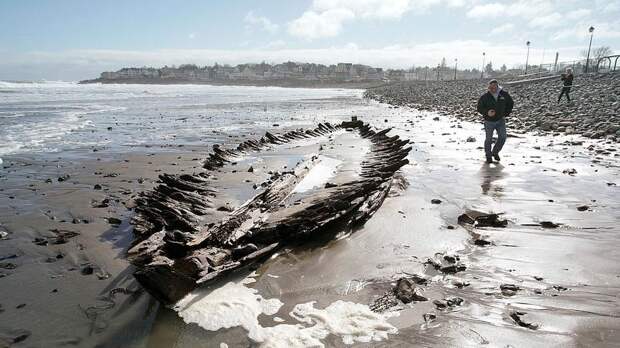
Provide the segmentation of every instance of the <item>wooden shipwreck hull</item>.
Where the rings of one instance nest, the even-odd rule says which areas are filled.
[[[310,130],[297,130],[278,135],[267,133],[259,140],[248,140],[233,148],[227,149],[216,146],[204,163],[203,171],[189,175],[160,175],[161,183],[153,190],[142,194],[136,202],[136,214],[133,219],[135,242],[127,253],[131,263],[137,267],[135,277],[151,294],[165,304],[174,303],[198,286],[211,282],[230,272],[270,256],[289,243],[298,242],[329,230],[334,226],[350,226],[364,222],[378,209],[389,192],[395,172],[409,162],[406,158],[411,148],[407,146],[408,141],[386,135],[390,129],[375,131],[368,125],[356,120],[335,125],[326,123]],[[293,168],[265,173],[268,177],[260,186],[254,185],[253,196],[241,202],[237,208],[229,209],[216,208],[219,196],[223,195],[221,179],[236,171],[253,172],[254,168],[240,168],[237,162],[248,157],[284,148],[291,151],[311,139],[319,152],[307,155]],[[322,159],[321,154],[337,147],[353,159],[348,165],[355,170],[343,171],[317,189],[299,193],[295,189]]]

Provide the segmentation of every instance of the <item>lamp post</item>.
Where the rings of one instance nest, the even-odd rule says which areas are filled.
[[[589,61],[591,47],[593,34],[595,28],[592,25],[589,29],[590,34],[591,34],[590,38],[588,51],[587,56],[585,69],[585,73],[589,72],[588,71]]]
[[[455,62],[454,75],[454,80],[458,79],[457,78],[457,64],[458,60],[459,59],[455,58]]]
[[[487,53],[483,52],[483,58],[481,70],[481,79],[485,78],[484,77],[485,59],[485,54]]]
[[[529,56],[529,51],[531,42],[529,41],[526,42],[527,48],[526,64],[525,67],[525,75],[527,75],[528,68]]]

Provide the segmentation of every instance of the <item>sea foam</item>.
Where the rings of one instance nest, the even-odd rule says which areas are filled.
[[[176,304],[174,308],[186,323],[194,323],[207,330],[216,331],[223,328],[242,327],[248,332],[248,338],[262,347],[278,348],[283,347],[325,347],[323,340],[330,335],[339,336],[345,344],[349,345],[358,342],[366,342],[387,340],[389,334],[395,334],[399,331],[386,320],[398,313],[383,314],[372,312],[367,305],[339,300],[329,305],[325,309],[315,308],[315,302],[297,304],[289,314],[298,323],[290,324],[284,323],[269,327],[262,327],[257,318],[261,315],[274,316],[284,304],[279,299],[265,299],[254,289],[247,286],[254,279],[250,277],[238,282],[230,282],[223,286],[212,291],[199,289],[191,293]]]

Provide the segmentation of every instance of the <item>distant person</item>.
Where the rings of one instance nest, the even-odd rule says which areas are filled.
[[[571,68],[567,68],[565,73],[561,74],[561,79],[563,82],[563,87],[561,92],[558,98],[558,103],[560,102],[563,95],[566,95],[567,100],[570,102],[570,95],[569,97],[570,90],[573,84],[573,80],[574,78],[573,73]]]
[[[500,161],[499,154],[507,138],[505,119],[512,111],[514,103],[510,95],[499,86],[497,80],[493,79],[488,83],[488,91],[480,97],[477,106],[477,110],[484,118],[484,124],[486,136],[484,146],[487,163],[492,163],[493,159]],[[495,130],[497,131],[498,138],[492,150],[491,148],[492,138]]]

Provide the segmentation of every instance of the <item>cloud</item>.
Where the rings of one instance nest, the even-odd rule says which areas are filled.
[[[615,1],[607,3],[603,9],[604,12],[615,12],[620,10],[620,1]]]
[[[355,14],[350,10],[342,8],[325,10],[320,13],[309,11],[304,12],[302,16],[294,20],[288,24],[288,33],[294,36],[310,40],[327,37],[333,37],[338,35],[341,31],[344,22],[349,21],[355,18]]]
[[[342,30],[345,23],[360,19],[365,20],[398,20],[406,13],[411,11],[422,12],[434,5],[440,4],[442,0],[420,0],[416,1],[408,0],[314,0],[311,6],[299,17],[288,23],[288,31],[290,35],[310,40],[337,36]],[[465,0],[444,0],[451,6],[461,6]]]
[[[278,31],[279,25],[273,23],[267,18],[263,16],[258,16],[253,13],[253,11],[249,11],[245,16],[244,21],[247,25],[247,27],[258,27],[261,29],[270,33],[274,33]]]
[[[549,28],[561,26],[565,24],[563,21],[563,16],[558,13],[553,13],[548,15],[534,18],[527,24],[531,27],[536,28]]]
[[[585,17],[589,17],[591,13],[591,10],[587,9],[579,9],[568,12],[565,16],[566,18],[572,20],[584,19]]]
[[[491,30],[490,35],[496,35],[505,33],[510,32],[514,29],[514,25],[510,23],[506,23],[508,24],[501,25]]]
[[[555,41],[562,40],[571,39],[586,40],[590,35],[588,28],[590,27],[590,23],[586,21],[582,21],[573,24],[570,28],[563,29],[557,31],[551,36],[551,40]],[[611,23],[607,22],[598,22],[595,26],[594,37],[594,41],[602,39],[616,39],[620,38],[620,21],[616,21]]]
[[[463,0],[446,0],[446,4],[448,7],[452,7],[456,8],[463,7],[467,4],[467,1]]]
[[[286,42],[282,40],[274,40],[276,41],[271,41],[265,45],[265,48],[268,49],[278,49],[282,48],[286,46]]]
[[[339,9],[345,9],[352,12],[356,16],[362,18],[397,19],[405,13],[411,9],[412,2],[409,0],[314,0],[312,7],[315,11],[321,12]],[[422,0],[423,4],[430,2]]]
[[[474,5],[466,14],[467,17],[479,19],[481,20],[489,18],[508,17],[520,17],[529,20],[548,14],[554,10],[555,5],[549,1],[543,0],[538,1],[528,0],[520,0],[518,1],[510,2],[509,4],[499,3],[491,3]]]
[[[188,38],[192,40],[196,38],[196,33],[190,33],[189,35],[188,33]]]
[[[502,4],[496,3],[488,3],[490,4],[477,5],[472,8],[466,13],[467,17],[474,18],[482,19],[490,17],[496,17],[504,15],[505,9],[506,11],[506,6]]]

